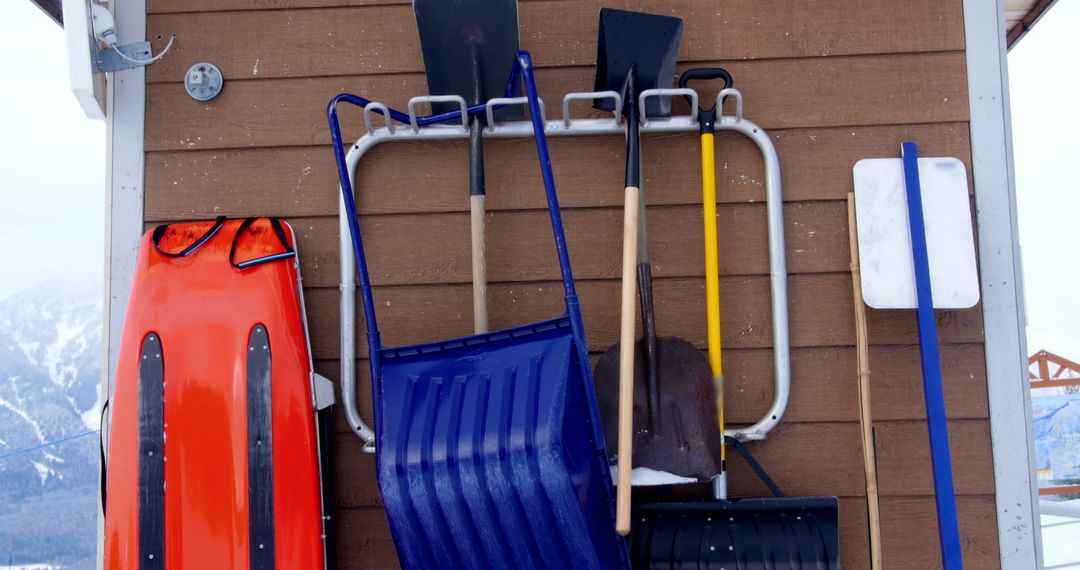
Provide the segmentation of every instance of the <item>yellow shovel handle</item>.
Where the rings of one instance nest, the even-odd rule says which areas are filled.
[[[714,135],[710,133],[701,133],[701,156],[703,187],[704,225],[704,236],[706,260],[707,331],[708,357],[714,378],[719,428],[722,436],[724,432],[721,339],[720,297],[719,290],[718,245],[716,212],[716,193],[715,170]],[[725,455],[722,450],[722,460]]]
[[[714,376],[722,374],[720,309],[719,296],[719,280],[716,209],[716,200],[714,136],[711,132],[701,135],[701,149],[703,184],[704,225],[705,235],[707,314],[708,338],[708,355],[711,368]]]

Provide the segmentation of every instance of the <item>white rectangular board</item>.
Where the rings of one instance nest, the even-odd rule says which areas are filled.
[[[853,168],[858,238],[863,296],[869,306],[879,309],[917,309],[912,251],[902,159],[897,158],[861,159]],[[964,164],[956,158],[918,158],[934,308],[948,309],[970,308],[978,302],[980,293],[976,263],[966,170]]]
[[[62,6],[69,64],[69,78],[72,91],[89,119],[105,119],[106,74],[96,71],[93,60],[95,56],[95,43],[91,18],[90,0],[63,0]]]

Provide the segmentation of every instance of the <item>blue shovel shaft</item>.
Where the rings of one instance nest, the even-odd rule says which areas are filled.
[[[917,148],[915,142],[904,142],[901,149],[907,199],[917,299],[917,319],[931,455],[939,533],[944,570],[958,570],[963,568],[962,554],[957,516],[938,341],[931,284],[927,245],[919,176]]]

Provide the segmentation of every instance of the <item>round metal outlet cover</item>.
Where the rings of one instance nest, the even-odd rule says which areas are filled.
[[[223,77],[219,69],[213,64],[206,62],[194,64],[185,74],[184,85],[187,92],[191,97],[199,101],[208,101],[216,97],[221,91],[223,87]]]

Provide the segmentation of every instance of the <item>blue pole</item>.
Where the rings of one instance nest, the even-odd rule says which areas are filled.
[[[904,142],[901,151],[906,189],[917,299],[917,319],[931,455],[942,562],[944,570],[961,570],[963,565],[953,480],[941,367],[930,277],[924,217],[919,176],[917,148],[915,142]]]
[[[565,235],[559,207],[557,194],[545,132],[545,125],[542,117],[530,54],[525,50],[518,50],[516,57],[516,64],[512,70],[511,81],[515,80],[520,73],[525,85],[541,171],[547,199],[557,253],[559,260],[567,303],[577,303],[577,299]]]

